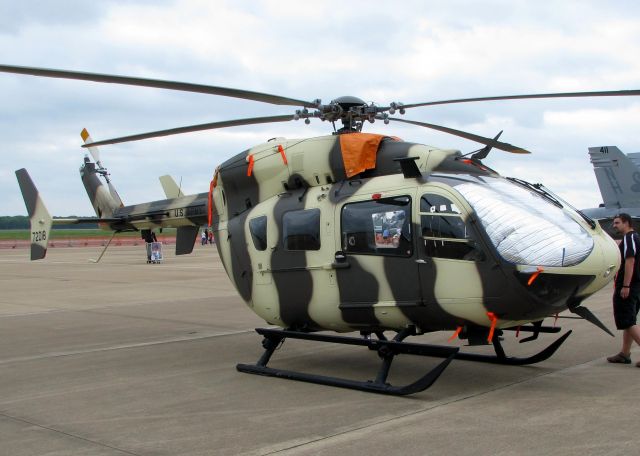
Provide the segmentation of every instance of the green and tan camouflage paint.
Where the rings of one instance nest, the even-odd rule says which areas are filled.
[[[420,248],[418,201],[423,193],[437,193],[454,201],[467,221],[474,217],[472,209],[446,177],[470,175],[497,175],[491,170],[457,159],[459,152],[387,139],[381,144],[375,169],[346,180],[341,160],[339,136],[327,136],[300,140],[275,139],[239,154],[221,165],[213,198],[215,209],[214,230],[220,255],[229,276],[247,305],[268,323],[299,330],[370,331],[380,329],[400,330],[411,324],[424,331],[451,329],[464,325],[490,326],[489,311],[499,316],[498,327],[508,327],[538,320],[566,309],[570,298],[573,305],[608,284],[613,276],[612,269],[618,266],[616,245],[599,227],[592,229],[581,219],[571,215],[594,238],[594,249],[584,261],[572,267],[546,268],[540,282],[559,290],[552,299],[543,299],[535,285],[528,287],[525,280],[530,276],[527,268],[505,262],[486,239],[481,241],[490,258],[483,262],[425,257]],[[375,193],[383,197],[402,195],[411,196],[415,248],[409,258],[347,254],[348,268],[336,267],[334,253],[342,250],[340,220],[341,209],[347,203],[370,200]],[[282,241],[282,217],[288,211],[315,208],[321,211],[321,250],[286,251]],[[267,216],[267,250],[257,251],[252,243],[248,222],[258,216]],[[395,158],[415,157],[423,178],[405,178]],[[253,169],[248,176],[249,156],[253,156]],[[286,165],[277,146],[284,148],[287,159]]]

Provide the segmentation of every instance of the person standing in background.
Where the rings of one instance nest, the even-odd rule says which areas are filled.
[[[607,358],[609,363],[631,364],[630,351],[634,341],[640,346],[640,328],[637,324],[637,316],[640,306],[640,275],[638,269],[640,265],[640,237],[633,229],[632,219],[629,214],[622,213],[614,217],[613,224],[613,229],[624,236],[619,244],[621,259],[621,265],[615,279],[615,287],[613,299],[613,307],[614,317],[617,329],[624,331],[621,351],[617,354]],[[635,365],[640,368],[640,361]]]

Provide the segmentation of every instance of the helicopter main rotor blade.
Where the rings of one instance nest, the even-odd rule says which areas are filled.
[[[316,108],[316,104],[308,101],[294,99],[271,94],[223,87],[181,82],[134,77],[63,70],[7,65],[0,65],[0,72],[55,78],[79,80],[96,82],[148,87],[191,92],[209,94],[250,100],[278,105],[302,106],[309,108]]]
[[[398,118],[388,117],[389,120],[411,124],[436,130],[457,136],[505,151],[513,153],[524,154],[530,154],[531,152],[523,148],[489,138],[458,130],[446,127],[422,122],[407,120]]]
[[[551,93],[539,94],[529,94],[485,97],[481,97],[435,101],[409,104],[403,104],[402,108],[406,109],[410,108],[426,106],[483,101],[513,100],[518,99],[535,99],[558,98],[594,97],[630,96],[636,96],[640,95],[640,90],[621,90],[619,91],[602,91],[580,92]]]
[[[277,122],[284,122],[294,120],[294,115],[282,115],[276,116],[250,118],[231,120],[201,124],[175,128],[133,135],[88,143],[81,147],[85,148],[127,142],[191,132],[230,127],[255,124],[259,124]]]

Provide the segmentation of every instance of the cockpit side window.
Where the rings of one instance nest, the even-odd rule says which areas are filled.
[[[460,211],[456,205],[446,197],[434,194],[426,194],[421,197],[420,206],[420,216],[422,237],[425,255],[430,257],[445,258],[469,261],[484,261],[486,256],[474,239],[469,225],[462,219]]]
[[[261,216],[251,219],[249,222],[249,227],[252,239],[254,246],[257,250],[262,251],[266,250],[267,246],[267,216]]]
[[[411,226],[411,198],[407,196],[397,196],[345,204],[342,209],[341,218],[342,250],[347,253],[392,256],[411,256],[413,252]]]
[[[460,214],[460,211],[455,204],[445,197],[440,195],[432,194],[426,194],[421,197],[420,204],[420,212],[435,213]]]

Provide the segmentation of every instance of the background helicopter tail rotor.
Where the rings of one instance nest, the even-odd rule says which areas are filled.
[[[86,128],[82,130],[81,135],[82,138],[85,143],[83,147],[87,147],[96,164],[96,171],[99,175],[103,176],[108,186],[110,193],[112,197],[120,207],[124,206],[124,205],[117,191],[110,180],[108,170],[101,164],[99,149],[92,144],[92,140]]]
[[[82,147],[86,147],[94,160],[94,161],[100,170],[104,169],[100,160],[100,156],[99,149],[92,145],[93,141],[90,136],[86,128],[81,131],[81,136],[85,144],[86,145]]]

